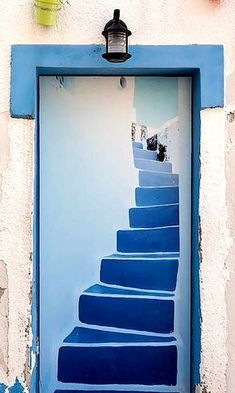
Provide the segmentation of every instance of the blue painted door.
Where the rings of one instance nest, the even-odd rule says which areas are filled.
[[[190,78],[134,77],[40,77],[40,204],[39,208],[40,232],[40,392],[45,393],[58,393],[91,391],[108,392],[119,391],[188,393],[190,389],[190,333],[191,205],[191,83]]]

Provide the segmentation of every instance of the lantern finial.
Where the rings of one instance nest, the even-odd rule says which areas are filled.
[[[120,9],[116,9],[115,8],[114,13],[113,19],[116,21],[120,19]]]

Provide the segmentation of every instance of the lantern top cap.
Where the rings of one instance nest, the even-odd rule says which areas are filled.
[[[105,37],[108,33],[109,32],[123,32],[127,33],[127,37],[131,35],[131,31],[128,30],[126,25],[120,18],[120,12],[119,8],[114,10],[113,19],[108,22],[105,26],[104,30],[102,33]]]

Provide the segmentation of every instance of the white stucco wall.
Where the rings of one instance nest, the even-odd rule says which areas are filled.
[[[235,320],[234,306],[235,286],[235,263],[233,255],[235,248],[235,174],[235,44],[235,3],[231,0],[128,0],[89,0],[85,1],[71,0],[61,13],[60,21],[57,28],[45,28],[35,24],[32,0],[2,0],[0,7],[0,212],[0,381],[8,386],[12,385],[17,377],[26,386],[30,384],[29,348],[31,343],[30,315],[31,307],[32,271],[32,225],[33,203],[33,151],[34,121],[11,119],[9,115],[10,73],[10,45],[17,43],[103,43],[101,32],[104,25],[111,16],[114,8],[120,7],[122,16],[133,33],[130,43],[137,44],[223,44],[225,51],[225,81],[226,105],[224,109],[209,109],[202,111],[201,168],[200,210],[201,220],[201,252],[202,262],[200,271],[202,304],[202,361],[201,365],[202,385],[200,390],[204,393],[234,393],[235,383]]]

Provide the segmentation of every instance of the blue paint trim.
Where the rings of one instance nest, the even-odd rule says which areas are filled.
[[[0,393],[5,393],[7,386],[5,384],[1,383],[0,384]]]
[[[160,75],[168,76],[185,75],[191,76],[193,81],[193,139],[192,172],[192,260],[192,360],[191,389],[193,393],[195,384],[200,384],[201,321],[199,268],[200,264],[199,245],[199,232],[200,228],[198,203],[199,199],[200,177],[200,110],[209,107],[223,107],[224,101],[224,72],[223,47],[218,45],[164,46],[137,46],[131,47],[132,59],[121,65],[110,64],[103,60],[100,55],[104,46],[94,45],[13,45],[12,51],[11,98],[10,104],[12,117],[21,118],[37,118],[37,126],[35,136],[36,167],[35,172],[35,204],[36,208],[34,223],[34,282],[32,315],[33,313],[33,342],[32,351],[36,356],[36,363],[33,373],[30,392],[35,393],[39,391],[39,357],[37,353],[37,339],[39,335],[39,246],[39,152],[38,77],[42,75]],[[0,388],[4,389],[3,383]]]
[[[34,182],[34,208],[33,231],[33,277],[32,300],[32,328],[33,336],[32,345],[30,350],[31,354],[31,369],[32,367],[32,362],[34,359],[34,366],[32,372],[31,382],[30,389],[30,393],[39,393],[39,370],[40,366],[39,347],[39,336],[40,338],[39,330],[40,324],[39,326],[40,288],[39,280],[40,276],[40,263],[39,265],[40,257],[40,245],[39,230],[40,214],[39,203],[40,189],[39,187],[40,183],[39,179],[40,169],[40,163],[39,159],[40,155],[39,148],[39,134],[40,136],[39,127],[39,80],[37,80],[36,89],[37,94],[36,99],[36,126],[34,140],[35,171]]]
[[[10,106],[11,116],[18,118],[35,118],[35,113],[37,77],[40,75],[118,75],[122,74],[129,75],[190,75],[200,72],[200,77],[201,93],[200,108],[217,107],[222,107],[224,103],[224,70],[223,47],[219,45],[168,45],[164,46],[144,45],[137,45],[129,47],[133,57],[123,65],[117,64],[109,63],[102,58],[101,54],[104,50],[104,45],[13,45],[12,50],[11,98]]]
[[[200,260],[200,227],[199,204],[200,182],[200,146],[201,132],[200,109],[201,93],[200,74],[198,73],[192,80],[192,158],[192,193],[191,191],[192,199],[192,260],[191,283],[191,307],[192,311],[191,318],[191,360],[192,358],[191,367],[191,392],[194,393],[195,389],[195,385],[200,384],[201,380],[200,375],[201,351],[201,310],[200,287],[200,279],[199,275],[201,258]]]
[[[18,379],[16,379],[15,384],[12,386],[8,388],[9,393],[22,393],[24,392],[24,388],[21,383],[20,383]]]

